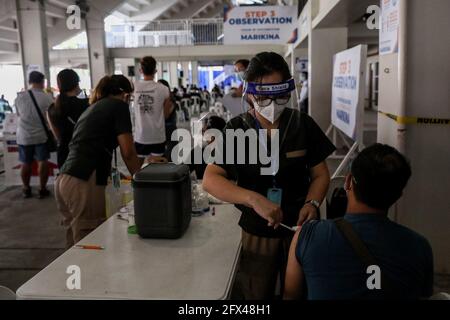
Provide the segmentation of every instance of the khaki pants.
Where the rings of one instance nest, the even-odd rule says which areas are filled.
[[[63,217],[62,223],[66,229],[66,248],[70,248],[86,236],[106,220],[105,195],[105,186],[96,186],[96,172],[94,171],[89,180],[85,181],[71,176],[63,174],[58,177],[55,183],[55,193],[58,209]]]
[[[242,231],[242,248],[241,257],[237,279],[238,285],[245,300],[269,300],[274,299],[277,280],[280,279],[281,289],[281,294],[283,294],[285,273],[290,244],[292,239],[291,237],[282,239],[259,237]]]

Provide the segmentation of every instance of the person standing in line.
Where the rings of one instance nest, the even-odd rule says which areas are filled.
[[[44,92],[45,84],[45,75],[37,71],[32,71],[29,76],[29,84],[32,86],[30,90],[19,93],[15,101],[18,116],[17,141],[19,148],[19,159],[22,164],[21,171],[21,176],[23,184],[23,197],[26,199],[32,197],[32,190],[30,186],[30,182],[32,174],[32,165],[35,159],[38,161],[38,169],[40,181],[39,199],[44,199],[50,195],[47,186],[49,170],[48,169],[48,161],[51,156],[46,143],[48,139],[45,126],[49,126],[44,119],[48,109],[53,103],[51,96]]]
[[[66,229],[66,244],[67,248],[78,242],[95,229],[106,220],[106,209],[105,190],[109,176],[115,185],[120,177],[116,164],[112,169],[113,158],[117,164],[116,148],[120,148],[121,155],[131,175],[135,174],[142,166],[143,160],[137,157],[132,134],[132,127],[129,106],[131,96],[133,92],[133,87],[129,80],[122,75],[113,75],[102,78],[96,87],[91,97],[91,106],[81,115],[75,127],[72,139],[69,146],[69,154],[55,183],[55,192],[58,208],[63,218],[63,224]]]
[[[148,56],[141,59],[141,69],[144,79],[135,83],[134,103],[135,121],[135,144],[138,155],[143,158],[150,156],[157,157],[161,157],[165,154],[166,144],[166,139],[165,120],[170,116],[173,106],[169,89],[162,84],[155,81],[156,67],[156,61],[152,56]]]
[[[58,167],[61,168],[66,160],[69,153],[69,144],[72,138],[75,125],[83,112],[86,111],[89,105],[89,100],[85,92],[81,90],[79,85],[80,79],[77,73],[73,70],[69,69],[65,69],[58,74],[57,79],[60,94],[57,98],[55,104],[51,106],[48,111],[48,121],[53,132],[58,141],[58,148],[57,153],[58,163]]]

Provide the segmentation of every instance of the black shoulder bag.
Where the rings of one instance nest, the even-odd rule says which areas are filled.
[[[50,153],[58,151],[57,150],[57,145],[56,140],[53,134],[49,129],[47,126],[46,122],[33,93],[30,89],[29,94],[31,98],[36,109],[38,115],[40,119],[42,125],[47,136],[47,140],[46,143],[48,150]]]

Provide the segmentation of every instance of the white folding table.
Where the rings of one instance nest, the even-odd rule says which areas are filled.
[[[241,230],[238,225],[239,211],[231,205],[215,205],[215,216],[211,212],[199,217],[193,217],[190,226],[182,238],[175,240],[143,239],[136,235],[131,235],[127,233],[128,222],[118,219],[118,214],[113,216],[78,244],[104,246],[105,250],[96,250],[72,248],[66,252],[34,277],[17,290],[17,299],[147,299],[170,300],[219,300],[228,298],[232,287],[239,257],[241,244]],[[69,290],[66,283],[71,274],[67,273],[68,267],[79,266],[81,273],[80,281],[81,289]],[[133,210],[131,203],[129,210]]]

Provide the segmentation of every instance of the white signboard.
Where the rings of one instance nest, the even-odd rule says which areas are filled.
[[[366,66],[367,50],[367,45],[361,45],[354,48],[339,53],[334,56],[332,97],[332,124],[343,132],[349,137],[354,140],[362,143],[364,108],[364,83]]]
[[[3,138],[4,146],[3,150],[4,154],[5,182],[5,186],[22,186],[21,173],[21,169],[22,165],[19,160],[19,148],[16,141],[17,115],[13,114],[8,114],[5,120],[5,126]],[[49,161],[49,184],[53,184],[58,172],[56,154],[51,154],[51,158]],[[39,184],[38,165],[36,161],[32,164],[32,170],[31,185],[38,186]]]
[[[396,53],[398,52],[399,30],[399,24],[400,20],[399,11],[399,4],[401,0],[381,0],[381,17],[380,21],[381,25],[380,34],[380,47],[379,51],[381,55]]]
[[[241,7],[233,7],[226,10],[224,17],[224,44],[288,44],[295,43],[298,37],[297,20],[297,8],[294,6],[245,6]]]
[[[35,65],[29,64],[31,65],[27,65],[26,71],[27,69],[26,77],[27,77],[26,81],[28,81],[30,73],[34,71],[42,72],[40,65]]]

